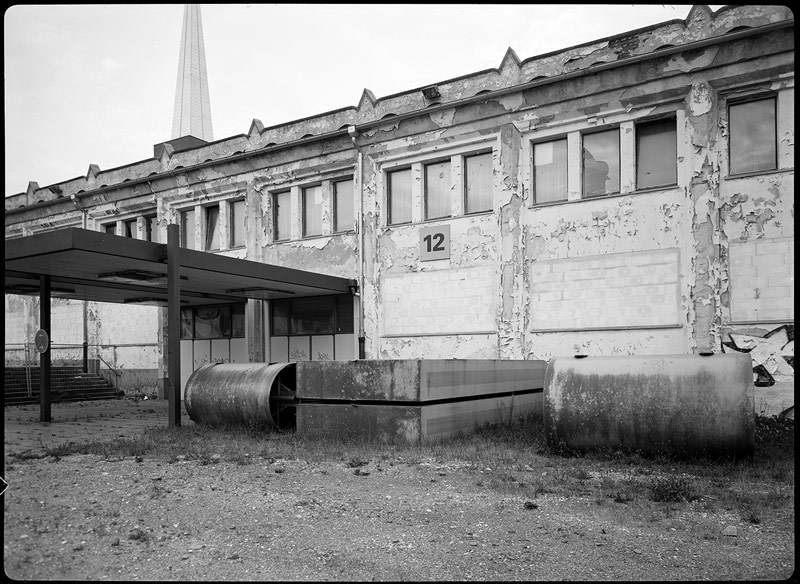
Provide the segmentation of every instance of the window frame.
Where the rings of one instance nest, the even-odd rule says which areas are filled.
[[[601,128],[590,131],[584,131],[580,132],[581,142],[581,191],[580,189],[581,200],[585,200],[594,199],[622,194],[622,184],[621,180],[622,170],[622,153],[621,136],[622,138],[621,124],[617,123]],[[616,132],[616,160],[617,182],[616,189],[609,192],[600,193],[595,195],[588,195],[586,190],[587,188],[586,180],[587,176],[586,169],[586,151],[585,140],[587,136],[596,136],[605,133],[611,133]],[[596,162],[608,164],[605,160],[600,160]],[[609,168],[609,176],[612,175]],[[589,151],[589,155],[594,156]]]
[[[291,240],[291,203],[292,193],[291,189],[282,189],[270,193],[271,196],[270,203],[272,219],[272,242],[283,242]],[[281,219],[280,206],[277,201],[281,197],[286,197],[287,215],[285,219],[286,223],[285,227],[287,232],[281,236],[281,232],[279,228],[279,223]]]
[[[331,181],[331,193],[332,201],[331,205],[333,212],[332,233],[345,233],[355,231],[355,204],[356,200],[355,179],[351,177]],[[348,225],[346,229],[341,229],[339,222],[340,218],[339,205],[339,185],[347,182],[351,183],[350,202],[350,212],[347,221]]]
[[[728,175],[733,178],[762,173],[768,173],[777,172],[780,168],[779,138],[778,140],[779,126],[778,120],[779,112],[779,101],[777,93],[766,93],[739,97],[727,100],[725,110],[727,118],[728,135],[727,144],[727,153]],[[774,154],[772,167],[768,168],[753,170],[734,171],[733,166],[733,147],[734,133],[731,113],[731,109],[737,107],[761,101],[771,101],[773,105],[773,115],[774,131],[771,146]]]
[[[269,311],[269,329],[271,338],[282,337],[327,336],[332,335],[355,334],[355,326],[353,321],[354,311],[352,296],[345,294],[331,295],[304,298],[287,298],[271,301]],[[292,308],[294,303],[313,300],[329,304],[332,312],[332,325],[330,331],[310,332],[296,332],[294,314]],[[287,309],[285,313],[287,333],[275,332],[275,314],[276,308],[283,308]],[[341,313],[340,305],[349,303],[351,317],[344,328],[340,325],[345,315]]]
[[[194,207],[179,210],[179,214],[180,246],[186,249],[195,249],[196,243],[196,211]],[[190,223],[186,220],[191,215],[191,228],[190,233],[192,237],[191,243],[189,240],[186,226]]]
[[[198,341],[246,338],[246,302],[235,302],[237,303],[206,305],[180,308],[181,327],[180,338],[182,340]],[[200,337],[196,336],[197,311],[206,309],[228,309],[228,321],[229,330],[227,335],[215,336],[204,336]],[[238,314],[243,320],[240,329],[240,334],[236,334],[238,331],[238,327],[234,325]],[[189,336],[185,332],[187,326],[192,330]],[[185,319],[188,313],[190,316],[189,320]]]
[[[221,221],[221,207],[219,203],[208,205],[202,207],[203,219],[203,231],[204,251],[220,251],[222,244]],[[214,226],[210,225],[213,214],[217,216]],[[213,246],[214,240],[216,236],[216,247]]]
[[[566,134],[561,134],[556,136],[544,138],[534,141],[530,141],[530,157],[531,171],[530,173],[532,186],[531,190],[532,194],[532,205],[541,206],[560,203],[569,201],[569,172],[570,168],[569,159],[569,141]],[[566,174],[565,181],[566,191],[564,197],[555,200],[541,201],[537,201],[536,158],[535,154],[536,147],[545,144],[553,144],[557,142],[564,142],[566,151],[566,157],[564,170]]]
[[[324,204],[322,184],[309,184],[300,187],[300,202],[302,222],[301,231],[303,238],[319,237],[323,235],[323,208]],[[318,231],[313,232],[309,232],[308,227],[308,215],[309,209],[307,201],[307,197],[315,188],[314,196],[320,197],[320,202],[313,205],[318,211],[317,221],[319,226]]]
[[[678,127],[677,118],[674,114],[651,118],[645,118],[634,121],[634,184],[635,192],[649,190],[676,187],[678,183]],[[674,181],[662,184],[647,186],[640,186],[639,182],[640,160],[640,142],[639,129],[643,126],[652,126],[666,122],[672,122],[674,130],[674,136],[675,140],[674,149],[674,167],[670,170],[674,170]],[[620,165],[622,164],[622,160],[620,160]]]
[[[422,176],[423,182],[422,201],[423,221],[437,220],[450,218],[453,216],[452,203],[450,194],[453,188],[452,167],[452,160],[450,156],[445,158],[434,159],[422,162]],[[444,181],[444,188],[443,201],[444,205],[447,209],[446,214],[433,216],[429,215],[429,187],[428,168],[442,164],[446,164],[446,178]]]
[[[158,218],[157,214],[151,214],[153,213],[142,216],[144,224],[144,240],[160,244],[160,240],[158,226]]]
[[[228,201],[228,248],[233,249],[246,247],[246,228],[245,224],[246,214],[246,202],[244,198],[236,198]],[[238,215],[236,208],[241,208],[241,243],[236,243],[236,236],[238,232],[236,228],[236,222]]]
[[[412,190],[413,176],[413,170],[411,165],[399,167],[390,169],[386,171],[387,183],[387,225],[394,226],[409,225],[413,223],[413,194]],[[392,201],[393,197],[392,188],[392,176],[407,172],[409,178],[408,183],[408,220],[399,222],[394,221],[392,217]]]
[[[489,213],[494,211],[494,149],[489,150],[481,149],[473,152],[463,154],[462,161],[462,191],[463,195],[462,206],[464,215],[475,215],[485,213]],[[473,210],[469,210],[469,169],[469,159],[478,157],[481,156],[488,156],[489,160],[489,207]]]

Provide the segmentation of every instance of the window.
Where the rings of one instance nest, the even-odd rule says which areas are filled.
[[[194,209],[181,212],[181,221],[180,225],[181,235],[181,246],[188,249],[195,249],[195,213]]]
[[[674,119],[665,119],[636,125],[636,189],[642,189],[677,184],[677,142],[676,123]]]
[[[232,201],[229,205],[229,247],[232,248],[245,246],[245,226],[244,222],[245,216],[245,200]]]
[[[245,338],[245,307],[244,302],[230,305],[221,305],[187,308],[181,309],[181,339],[212,339]]]
[[[150,215],[144,217],[145,236],[145,240],[158,243],[159,241],[159,236],[157,219],[157,215]]]
[[[411,222],[411,168],[388,173],[389,188],[388,189],[389,208],[388,213],[388,224],[402,224]]]
[[[123,224],[124,236],[130,238],[136,238],[137,228],[137,220],[135,219],[124,220]]]
[[[730,174],[738,174],[777,169],[777,130],[776,101],[773,97],[744,103],[737,103],[729,105],[729,158]]]
[[[333,183],[334,209],[334,231],[339,232],[350,231],[354,229],[354,180],[347,180]]]
[[[534,144],[533,149],[534,181],[534,203],[546,203],[567,200],[568,196],[567,151],[567,139],[561,139],[553,141]]]
[[[599,196],[620,192],[620,162],[619,129],[614,129],[583,135],[583,197],[589,197]]]
[[[219,205],[213,205],[204,208],[205,216],[205,250],[220,250],[219,209]]]
[[[303,236],[314,236],[322,234],[322,191],[321,186],[313,186],[302,189],[303,221]]]
[[[451,164],[449,160],[425,165],[425,181],[424,185],[425,191],[424,200],[425,210],[424,215],[425,219],[433,219],[451,216],[450,202],[451,180]]]
[[[464,158],[465,194],[465,213],[474,213],[491,210],[493,205],[492,188],[492,153],[484,153]]]
[[[277,300],[271,302],[271,335],[276,336],[308,335],[327,334],[352,334],[354,330],[354,314],[352,297],[348,295],[316,297],[287,300]]]
[[[109,223],[104,225],[104,232],[107,234],[116,235],[116,224],[114,221],[113,223]]]
[[[291,216],[290,205],[290,190],[278,193],[273,193],[272,198],[273,224],[274,241],[288,240],[290,236],[290,220]]]

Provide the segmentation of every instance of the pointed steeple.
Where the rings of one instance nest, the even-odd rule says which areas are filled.
[[[213,141],[213,135],[210,104],[200,5],[193,4],[185,6],[184,11],[176,89],[172,135],[172,139],[188,136],[193,136],[208,142]]]

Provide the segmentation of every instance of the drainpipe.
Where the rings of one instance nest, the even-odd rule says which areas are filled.
[[[88,301],[84,300],[82,302],[83,326],[82,361],[82,368],[84,373],[88,373]],[[72,194],[70,198],[73,204],[82,214],[81,224],[81,228],[85,230],[88,228],[88,209],[82,207],[78,204],[76,194]]]
[[[358,153],[357,165],[358,183],[358,192],[357,194],[359,203],[357,228],[359,239],[359,261],[358,288],[359,292],[358,313],[358,359],[365,359],[364,311],[363,304],[364,299],[363,295],[365,278],[364,257],[364,238],[363,187],[363,153],[356,141],[359,134],[356,126],[348,126],[348,133],[354,146]]]

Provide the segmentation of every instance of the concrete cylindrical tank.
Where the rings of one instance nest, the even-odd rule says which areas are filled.
[[[753,454],[755,426],[752,364],[749,355],[741,353],[707,355],[675,355],[592,357],[555,357],[549,362],[544,381],[544,425],[548,443],[584,450],[606,447],[677,454],[748,457]]]
[[[193,372],[186,384],[184,402],[189,417],[197,423],[215,426],[242,425],[252,425],[283,430],[293,430],[296,423],[296,375],[294,363],[230,363],[220,364],[212,363],[201,367]]]

